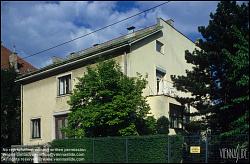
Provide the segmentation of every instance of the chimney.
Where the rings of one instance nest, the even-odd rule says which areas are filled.
[[[18,68],[17,57],[17,53],[16,52],[12,52],[9,57],[9,60],[10,66],[14,68],[16,72],[19,72]]]
[[[60,62],[64,60],[63,59],[59,57],[55,56],[54,56],[50,59],[52,59],[52,63],[55,64]]]
[[[72,52],[68,55],[67,56],[66,58],[70,59],[76,57],[77,55],[77,53],[76,52]]]
[[[130,34],[134,32],[135,27],[133,26],[131,26],[127,28],[128,32],[128,34]]]
[[[161,22],[161,18],[159,17],[157,17],[157,25],[160,26],[161,25],[160,20]]]
[[[127,28],[128,32],[127,38],[129,38],[135,36],[134,30],[135,28],[136,27],[132,26]]]

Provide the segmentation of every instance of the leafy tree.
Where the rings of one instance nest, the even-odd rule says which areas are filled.
[[[75,87],[68,103],[71,107],[71,112],[68,118],[68,127],[64,129],[69,137],[79,137],[115,136],[138,135],[144,134],[149,132],[152,124],[149,123],[151,118],[146,115],[149,113],[150,108],[146,101],[145,97],[142,96],[142,90],[145,88],[147,81],[140,76],[137,78],[132,78],[128,77],[121,72],[119,65],[112,60],[108,60],[100,63],[94,68],[87,67],[87,73],[83,77],[79,78],[79,82]]]
[[[157,119],[156,128],[158,134],[168,134],[169,132],[169,121],[167,117],[163,116],[161,116],[161,117]]]
[[[4,70],[1,69],[1,147],[8,147],[12,145],[20,144],[20,85],[14,82],[16,77],[17,77],[17,74],[14,69]]]
[[[172,76],[172,80],[174,81],[174,86],[179,90],[192,93],[192,97],[187,98],[183,97],[179,97],[178,100],[183,104],[189,104],[199,111],[193,115],[200,115],[204,116],[203,123],[215,134],[225,134],[231,131],[236,127],[238,128],[237,132],[246,132],[249,126],[248,123],[249,107],[249,88],[248,84],[249,80],[249,52],[248,48],[249,34],[249,4],[244,4],[239,5],[235,2],[225,1],[219,2],[215,14],[210,14],[211,19],[207,27],[202,26],[198,28],[204,39],[201,39],[197,45],[200,48],[191,53],[186,50],[185,58],[187,62],[193,64],[193,70],[186,70],[187,76]],[[243,131],[238,129],[246,129]]]

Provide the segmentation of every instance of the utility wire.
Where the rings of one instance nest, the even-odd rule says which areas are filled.
[[[28,56],[21,58],[17,59],[19,60],[31,57],[42,53],[58,47],[66,44],[79,39],[85,37],[89,35],[97,32],[109,27],[117,24],[132,18],[146,12],[161,6],[166,4],[170,2],[171,1],[167,1],[167,2],[162,3],[151,8],[145,10],[134,15],[130,16],[126,18],[116,22],[103,27],[91,32],[81,36],[75,38],[65,42],[59,44],[44,50],[38,52]],[[5,65],[6,65],[8,64],[5,64],[1,65],[1,67]]]

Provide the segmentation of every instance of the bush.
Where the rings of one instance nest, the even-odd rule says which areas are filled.
[[[167,117],[163,116],[162,116],[159,118],[158,119],[156,123],[156,129],[158,134],[168,134],[169,132],[169,121]]]

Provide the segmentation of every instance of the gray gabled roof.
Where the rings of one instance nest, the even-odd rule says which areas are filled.
[[[151,26],[134,32],[134,33],[122,36],[103,43],[96,46],[85,49],[81,51],[77,52],[74,53],[71,58],[67,58],[61,61],[54,64],[49,65],[38,70],[18,77],[16,81],[22,81],[26,79],[28,79],[37,75],[38,76],[42,74],[46,71],[46,72],[56,70],[57,67],[62,67],[62,66],[67,64],[74,63],[79,60],[86,58],[86,59],[90,56],[101,52],[106,51],[113,48],[125,46],[138,41],[141,39],[151,35],[161,30],[163,27],[158,24]]]

